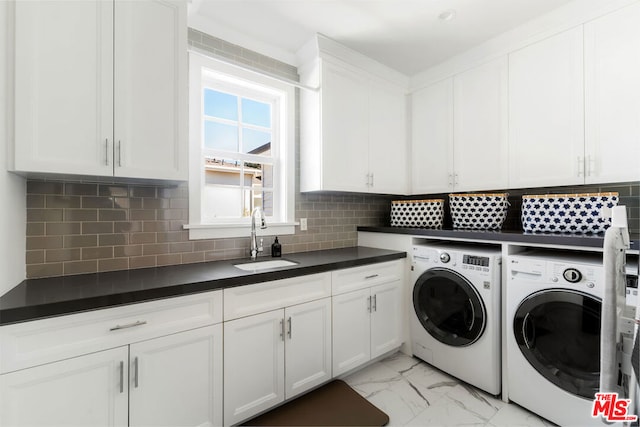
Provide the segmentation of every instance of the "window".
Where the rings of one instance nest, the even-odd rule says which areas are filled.
[[[270,234],[292,234],[294,230],[294,149],[294,89],[286,83],[213,59],[190,53],[190,179],[189,184],[190,216],[189,221],[190,239],[249,236],[250,216],[254,208],[261,207],[265,212]]]

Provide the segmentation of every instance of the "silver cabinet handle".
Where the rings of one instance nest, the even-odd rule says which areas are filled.
[[[366,186],[369,187],[371,186],[370,174],[366,174]]]
[[[585,170],[586,168],[585,176],[588,177],[592,175],[592,162],[591,155],[587,155],[585,161]]]
[[[374,294],[373,297],[373,310],[374,312],[377,311],[377,294]]]
[[[577,157],[578,167],[578,177],[583,176],[585,175],[584,171],[585,165],[585,163],[581,156],[579,156]]]
[[[371,180],[370,186],[373,187],[374,185],[374,174],[372,173],[370,174]]]
[[[289,317],[288,320],[288,336],[290,340],[292,337],[292,317]]]
[[[370,295],[367,299],[367,309],[370,314],[371,312],[371,297]]]
[[[454,173],[454,185],[458,185],[459,183],[458,177],[458,173]]]
[[[453,185],[453,174],[448,174],[448,184],[451,188]]]
[[[136,358],[135,356],[133,366],[134,364],[134,387],[137,388],[138,388],[139,384],[139,360],[137,356]]]
[[[280,337],[282,340],[283,341],[285,340],[284,336],[285,334],[285,330],[284,319],[281,319],[280,322]]]
[[[108,149],[109,145],[108,138],[105,138],[105,165],[108,166],[109,164],[109,156]]]
[[[120,361],[120,393],[123,393],[124,391],[124,362],[122,361]]]
[[[379,274],[372,274],[374,275],[365,276],[365,279],[371,279],[379,276]]]
[[[145,321],[137,321],[132,323],[123,325],[117,325],[114,327],[110,328],[110,331],[114,331],[118,330],[131,328],[147,324],[147,322]]]
[[[122,141],[118,140],[117,149],[118,167],[120,167],[122,166],[121,157],[121,142]]]

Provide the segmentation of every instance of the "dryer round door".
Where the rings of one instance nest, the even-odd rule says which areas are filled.
[[[413,303],[416,314],[421,324],[430,335],[442,343],[453,346],[467,346],[478,340],[484,331],[486,323],[486,313],[483,301],[473,285],[466,278],[455,271],[443,268],[432,268],[423,273],[414,284],[413,295]]]
[[[515,314],[513,323],[515,339],[523,355],[538,373],[557,386],[570,393],[591,400],[599,389],[601,304],[599,299],[586,293],[564,289],[554,289],[536,292],[522,301]]]

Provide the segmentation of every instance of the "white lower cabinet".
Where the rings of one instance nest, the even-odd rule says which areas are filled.
[[[126,383],[128,376],[128,348],[124,346],[9,373],[0,376],[0,425],[8,427],[13,426],[126,426],[128,421],[128,388]]]
[[[336,376],[351,370],[401,345],[402,297],[401,281],[390,282],[338,295],[333,297],[333,374]]]
[[[207,426],[222,425],[222,325],[220,324],[136,343],[130,346],[129,389],[129,426]]]
[[[222,425],[222,291],[172,298],[3,326],[0,330],[0,424],[4,427],[19,426],[208,426]]]
[[[245,317],[224,323],[224,425],[231,425],[242,421],[302,392],[321,384],[331,378],[331,298],[324,298],[319,300]]]

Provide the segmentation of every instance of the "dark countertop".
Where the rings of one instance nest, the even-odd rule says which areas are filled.
[[[252,262],[247,258],[231,260],[110,272],[25,280],[0,298],[0,325],[8,324],[96,309],[202,292],[305,275],[405,258],[407,253],[364,247],[347,248],[287,254],[279,258],[297,262],[294,266],[263,270],[259,272],[243,271],[233,266],[233,264]],[[256,261],[266,261],[275,258],[261,257]]]
[[[526,233],[514,231],[497,231],[463,230],[423,229],[392,227],[357,227],[357,231],[402,234],[407,234],[417,236],[421,236],[475,240],[480,240],[502,242],[510,242],[528,244],[545,244],[580,247],[603,248],[604,234],[563,234],[541,233]],[[640,235],[631,235],[631,250],[640,250]]]

